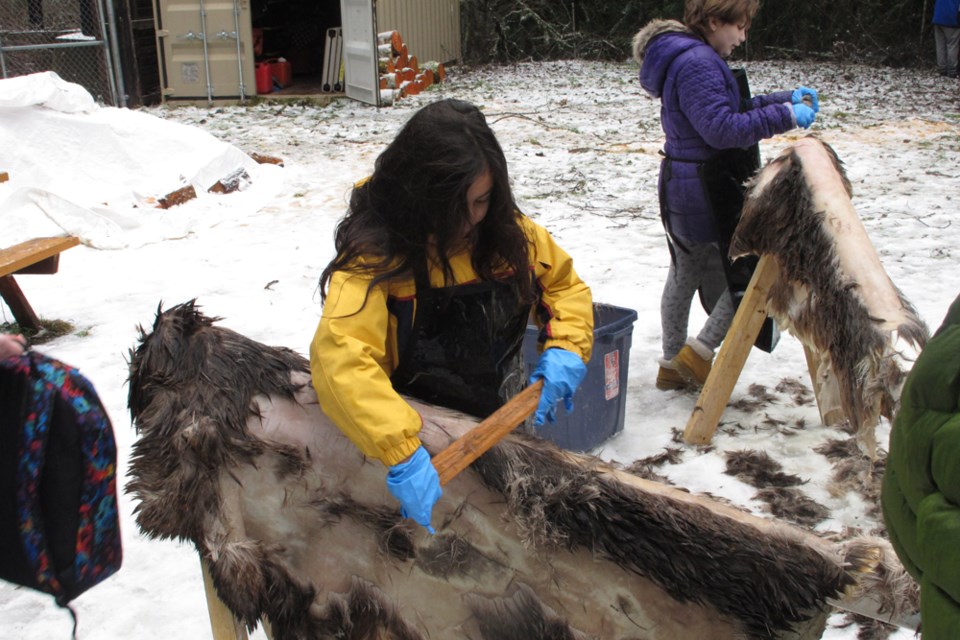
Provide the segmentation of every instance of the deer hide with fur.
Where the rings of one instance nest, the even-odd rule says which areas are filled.
[[[139,437],[133,448],[128,491],[137,498],[136,522],[147,536],[191,540],[208,564],[219,597],[249,629],[268,618],[275,638],[542,640],[558,638],[641,639],[777,637],[823,630],[827,598],[838,596],[857,581],[856,563],[850,563],[840,548],[792,527],[757,518],[705,499],[612,469],[593,457],[565,452],[538,438],[511,434],[448,484],[434,512],[435,537],[400,517],[398,506],[385,487],[385,467],[364,457],[322,413],[309,381],[308,362],[288,349],[266,346],[217,325],[191,302],[159,312],[151,334],[143,331],[130,359],[129,406]],[[411,401],[424,418],[421,439],[436,454],[477,423],[468,416]]]
[[[851,202],[852,190],[835,150],[815,137],[806,137],[793,144],[766,165],[748,184],[742,215],[729,249],[732,258],[747,254],[775,256],[781,274],[771,290],[767,309],[780,325],[799,338],[815,357],[817,396],[823,416],[839,408],[854,429],[862,449],[873,457],[876,448],[875,429],[881,415],[891,420],[903,378],[894,341],[897,336],[919,351],[926,342],[928,330],[909,301],[890,280]]]

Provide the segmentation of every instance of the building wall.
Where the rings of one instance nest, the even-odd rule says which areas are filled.
[[[376,6],[377,32],[398,30],[411,56],[415,56],[419,62],[458,62],[461,56],[459,0],[365,0]],[[206,98],[207,86],[201,42],[184,40],[181,36],[189,31],[200,31],[195,16],[199,15],[199,0],[156,0],[159,27],[167,34],[159,38],[163,46],[163,89],[166,100],[192,100]],[[236,96],[238,83],[235,48],[211,35],[210,73],[214,98],[228,99]],[[251,30],[251,0],[240,0],[242,43],[244,64],[243,79],[246,96],[255,95],[255,70],[253,58]],[[211,2],[207,0],[207,31],[214,34],[222,30],[230,32],[234,29],[232,21],[215,20],[218,8],[232,6],[232,2]],[[336,19],[340,19],[341,0],[314,0],[328,8]],[[298,72],[294,59],[294,88],[298,78],[309,74]],[[132,9],[142,0],[116,0],[130,3]],[[319,43],[316,54],[322,53],[323,42]],[[276,5],[284,5],[283,0],[277,0]],[[371,49],[375,51],[375,43],[371,43]],[[146,94],[150,86],[144,86]]]
[[[399,31],[403,40],[407,45],[409,55],[415,56],[419,62],[432,61],[448,63],[459,61],[461,57],[460,35],[460,13],[459,0],[376,0],[377,30],[381,32],[393,30]]]

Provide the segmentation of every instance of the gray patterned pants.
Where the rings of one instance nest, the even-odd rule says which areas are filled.
[[[702,288],[709,305],[715,300],[712,311],[697,337],[708,348],[716,351],[726,334],[735,312],[733,301],[728,289],[720,251],[715,243],[699,244],[684,242],[683,247],[673,245],[672,250],[673,257],[661,299],[662,346],[664,359],[668,360],[676,356],[686,342],[689,316],[692,300],[698,289]]]

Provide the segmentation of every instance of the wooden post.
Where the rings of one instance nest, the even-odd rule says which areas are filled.
[[[7,304],[20,327],[39,332],[42,328],[40,320],[29,303],[16,281],[12,275],[0,276],[0,296]]]
[[[778,267],[774,256],[762,255],[760,259],[711,370],[700,394],[696,405],[684,431],[684,440],[691,444],[706,444],[710,442],[746,360],[766,317],[766,306],[770,290],[778,277]]]
[[[206,561],[200,558],[204,585],[213,638],[215,640],[248,640],[248,635],[244,626],[236,618],[230,610],[219,597],[214,586]]]

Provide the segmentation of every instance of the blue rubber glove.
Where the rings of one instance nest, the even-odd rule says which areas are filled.
[[[552,423],[556,421],[556,405],[562,399],[568,412],[573,410],[573,395],[583,380],[587,372],[587,367],[579,356],[569,351],[559,348],[551,348],[543,352],[530,379],[531,384],[543,378],[544,383],[534,421],[535,426],[543,425],[546,420]]]
[[[800,86],[792,92],[792,104],[804,104],[804,97],[807,96],[811,99],[809,105],[815,113],[819,112],[819,104],[817,90],[806,87]]]
[[[814,121],[816,116],[813,109],[801,103],[792,105],[797,124],[800,127],[806,129],[810,127]]]
[[[422,445],[405,461],[390,467],[386,479],[388,490],[401,504],[401,515],[405,518],[411,518],[424,527],[432,534],[436,533],[430,524],[433,507],[442,495],[438,474],[431,461],[430,455]]]

